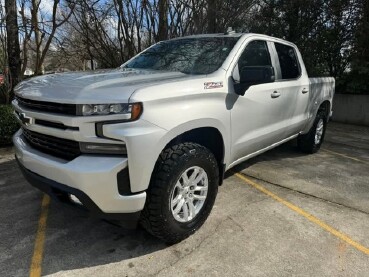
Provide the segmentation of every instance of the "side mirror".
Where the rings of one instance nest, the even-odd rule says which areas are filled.
[[[267,83],[271,83],[275,81],[275,77],[274,68],[271,66],[245,66],[239,70],[238,76],[235,76],[234,80],[235,82],[235,92],[238,94],[243,96],[247,90],[250,86],[260,84]]]

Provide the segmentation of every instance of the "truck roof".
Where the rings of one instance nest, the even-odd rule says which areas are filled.
[[[212,34],[199,34],[186,36],[177,38],[177,39],[186,38],[200,38],[217,37],[240,37],[247,33],[229,33],[231,34],[225,33],[214,33]]]
[[[230,33],[220,33],[206,34],[188,35],[190,36],[179,37],[171,39],[169,40],[178,40],[192,38],[214,38],[219,37],[224,38],[231,37],[235,38],[239,38],[243,36],[257,36],[255,35],[262,37],[266,39],[270,39],[276,41],[283,42],[281,43],[289,44],[296,47],[296,45],[291,42],[287,41],[283,39],[270,36],[262,34],[252,33],[240,33],[232,32]]]

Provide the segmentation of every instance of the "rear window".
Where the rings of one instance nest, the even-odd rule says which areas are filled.
[[[299,64],[297,56],[294,48],[290,46],[278,43],[275,43],[275,45],[281,69],[282,77],[282,79],[295,79],[299,77],[301,73]]]

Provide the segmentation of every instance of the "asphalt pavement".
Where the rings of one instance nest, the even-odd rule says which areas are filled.
[[[326,139],[320,152],[313,155],[306,155],[298,151],[295,142],[290,142],[242,164],[227,173],[226,179],[221,187],[212,213],[201,229],[188,239],[175,245],[167,246],[141,229],[128,231],[108,222],[89,217],[85,212],[52,201],[48,203],[44,195],[27,183],[22,176],[14,159],[12,149],[0,149],[0,276],[25,276],[41,274],[45,276],[292,276],[369,276],[369,127],[329,123]]]

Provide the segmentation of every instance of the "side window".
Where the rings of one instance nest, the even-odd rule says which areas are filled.
[[[279,60],[280,66],[281,67],[282,79],[295,79],[299,77],[301,73],[299,63],[294,48],[290,46],[278,43],[275,43],[275,46]]]
[[[245,67],[266,66],[272,66],[270,56],[267,45],[266,41],[256,40],[255,41],[251,41],[246,47],[243,52],[238,62],[238,66],[240,71]]]

